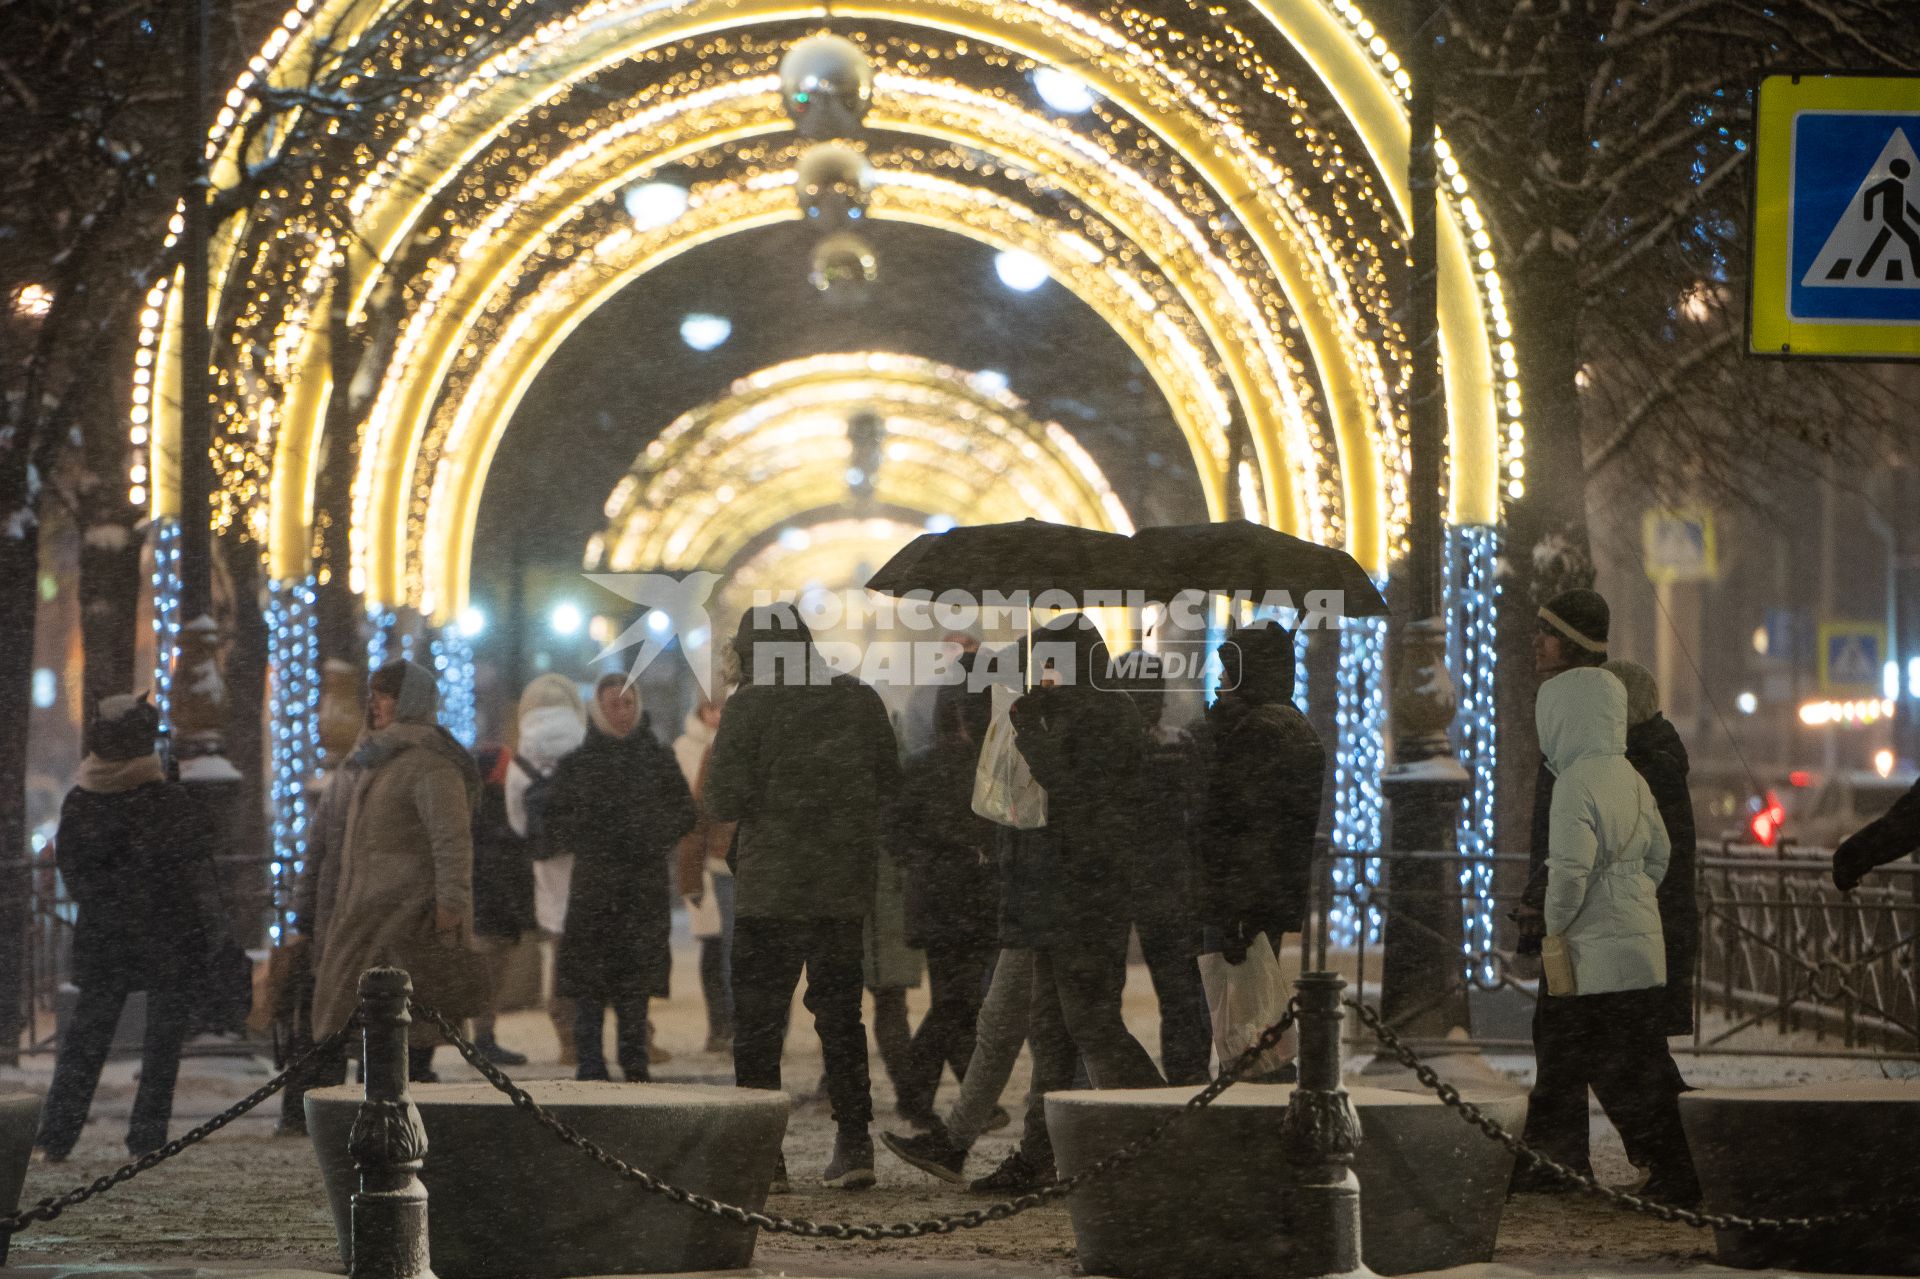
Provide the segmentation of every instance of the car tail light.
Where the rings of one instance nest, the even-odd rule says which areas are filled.
[[[1768,791],[1763,806],[1750,819],[1750,832],[1757,843],[1767,848],[1775,847],[1785,816],[1785,809],[1774,792]]]
[[[1796,770],[1789,773],[1788,780],[1791,786],[1798,789],[1811,786],[1812,776],[1808,770]]]

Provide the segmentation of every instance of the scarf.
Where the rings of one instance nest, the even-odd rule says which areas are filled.
[[[102,794],[117,794],[154,782],[163,781],[166,777],[158,754],[149,754],[126,760],[106,760],[95,754],[88,754],[82,761],[77,781],[79,789]]]

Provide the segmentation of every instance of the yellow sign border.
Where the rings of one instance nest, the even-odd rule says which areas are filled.
[[[1876,652],[1881,658],[1880,666],[1884,667],[1888,648],[1887,627],[1882,623],[1847,620],[1821,622],[1817,629],[1817,679],[1820,690],[1828,696],[1856,695],[1877,698],[1883,693],[1881,672],[1877,670],[1872,684],[1835,684],[1829,678],[1830,639],[1844,636],[1866,636],[1875,640]]]
[[[1681,583],[1718,580],[1719,574],[1716,527],[1713,512],[1709,507],[1689,506],[1685,507],[1650,507],[1643,514],[1641,531],[1643,564],[1648,578],[1655,582]],[[1677,573],[1656,565],[1650,553],[1655,529],[1663,519],[1697,523],[1702,527],[1702,572],[1697,575]]]
[[[1788,281],[1791,269],[1789,223],[1792,183],[1792,131],[1795,118],[1804,111],[1920,112],[1920,77],[1864,75],[1776,74],[1761,78],[1756,95],[1748,337],[1749,353],[1768,356],[1885,359],[1920,359],[1920,323],[1844,323],[1793,321],[1788,310]]]

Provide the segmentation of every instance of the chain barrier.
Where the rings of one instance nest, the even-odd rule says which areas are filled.
[[[1880,1219],[1890,1212],[1908,1212],[1920,1206],[1920,1200],[1891,1201],[1870,1207],[1811,1217],[1774,1218],[1705,1213],[1605,1186],[1589,1173],[1581,1173],[1533,1149],[1475,1106],[1400,1040],[1372,1007],[1356,999],[1344,1002],[1373,1033],[1389,1056],[1407,1068],[1446,1105],[1489,1138],[1507,1148],[1524,1165],[1551,1173],[1571,1186],[1630,1211],[1697,1228],[1758,1231],[1800,1231]]]
[[[35,1222],[51,1222],[69,1208],[92,1199],[182,1153],[282,1091],[295,1072],[303,1070],[324,1054],[340,1050],[358,1027],[357,1013],[348,1024],[288,1063],[283,1070],[233,1106],[169,1142],[90,1182],[59,1195],[46,1197],[32,1207],[8,1217],[0,1217],[0,1239],[23,1230]]]
[[[565,1143],[646,1191],[710,1216],[771,1232],[815,1239],[864,1242],[909,1239],[948,1234],[1008,1219],[1071,1193],[1080,1186],[1134,1162],[1177,1125],[1218,1099],[1262,1054],[1274,1048],[1295,1022],[1296,1010],[1290,1002],[1281,1020],[1266,1029],[1254,1044],[1221,1071],[1213,1081],[1143,1137],[1116,1150],[1080,1173],[1053,1181],[1033,1192],[966,1212],[895,1224],[822,1222],[755,1211],[683,1189],[627,1163],[548,1112],[457,1031],[457,1027],[436,1010],[410,1000],[412,1011],[433,1025],[489,1083]]]

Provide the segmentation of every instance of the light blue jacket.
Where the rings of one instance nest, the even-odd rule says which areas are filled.
[[[1669,863],[1670,845],[1659,812],[1647,785],[1625,758],[1627,693],[1616,676],[1597,668],[1575,668],[1552,678],[1541,687],[1535,708],[1539,738],[1556,780],[1551,805],[1545,921],[1547,935],[1565,937],[1573,962],[1576,994],[1584,995],[1658,987],[1666,984],[1665,954],[1656,891]]]

